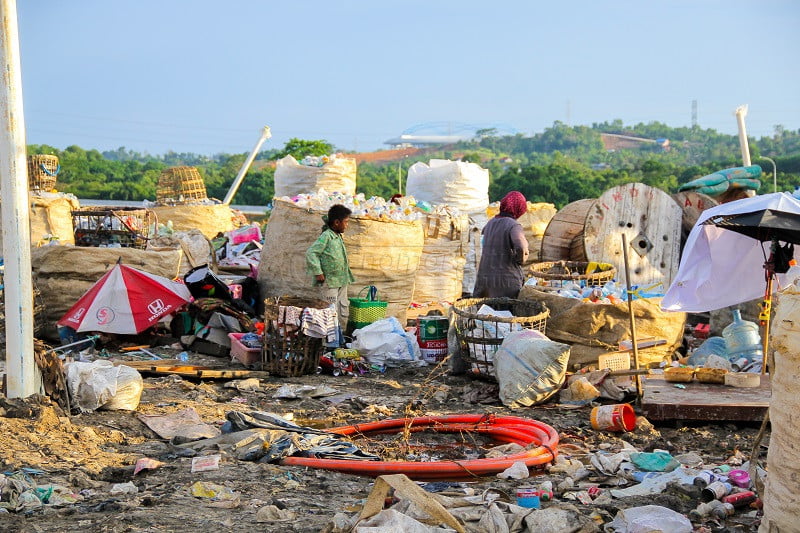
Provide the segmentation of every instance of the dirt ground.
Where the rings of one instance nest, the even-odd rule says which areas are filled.
[[[320,428],[413,415],[432,415],[462,413],[497,413],[532,418],[549,424],[560,432],[560,455],[585,460],[587,453],[601,449],[618,451],[624,439],[641,451],[666,450],[674,454],[697,452],[706,463],[720,463],[749,452],[758,429],[757,425],[699,425],[677,424],[654,427],[642,422],[634,433],[620,434],[594,431],[589,422],[590,407],[567,409],[551,404],[511,411],[498,401],[496,385],[464,376],[452,376],[433,366],[351,376],[310,375],[298,378],[266,378],[256,392],[224,387],[226,381],[200,381],[171,376],[146,376],[141,402],[136,412],[104,411],[69,416],[45,398],[3,402],[0,414],[0,465],[6,473],[29,467],[42,472],[29,474],[39,485],[60,484],[81,495],[77,502],[60,506],[47,505],[26,513],[0,513],[0,530],[29,532],[224,531],[266,531],[305,532],[330,531],[335,513],[357,514],[373,486],[370,479],[327,471],[239,461],[223,455],[218,470],[192,474],[190,457],[182,456],[174,446],[160,438],[137,418],[136,414],[165,414],[191,407],[209,424],[222,425],[227,411],[265,411],[292,417],[296,423]],[[671,487],[657,496],[616,499],[600,505],[571,502],[597,522],[609,522],[620,508],[649,504],[662,505],[686,514],[698,505],[697,494]],[[516,487],[550,479],[556,487],[566,474],[542,472],[530,480],[477,479],[451,488],[468,488],[478,494],[491,487],[513,496]],[[756,512],[748,508],[722,522],[709,519],[696,525],[699,531],[756,531]],[[218,507],[221,503],[191,496],[188,488],[197,481],[212,482],[229,488],[240,496],[232,508]],[[338,392],[329,398],[285,400],[272,398],[278,387],[285,384],[328,385]],[[270,504],[289,511],[283,520],[258,522],[257,511]],[[162,466],[133,475],[133,464],[144,456],[164,462]],[[133,481],[138,490],[135,494],[110,494],[113,484]],[[193,363],[223,363],[221,359],[194,356]],[[174,354],[164,347],[156,350],[166,358]],[[555,503],[561,501],[557,489]]]

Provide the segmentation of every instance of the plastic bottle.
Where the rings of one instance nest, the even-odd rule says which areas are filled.
[[[756,360],[761,360],[763,356],[760,333],[758,325],[753,322],[742,320],[739,308],[732,311],[733,317],[733,322],[724,328],[723,332],[728,358],[731,360],[737,360],[741,358],[746,358],[751,361]]]
[[[176,359],[185,362],[189,360],[189,356],[188,352],[184,351],[183,351],[176,356]]]

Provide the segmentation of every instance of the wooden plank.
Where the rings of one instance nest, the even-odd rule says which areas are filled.
[[[269,377],[269,373],[262,371],[238,370],[221,370],[195,369],[184,367],[165,367],[153,366],[148,368],[143,368],[137,369],[142,373],[161,375],[178,375],[184,377],[202,379],[223,379],[256,378],[263,379]]]
[[[204,379],[229,379],[248,378],[255,377],[261,379],[269,377],[269,373],[264,371],[260,371],[214,368],[204,366],[187,364],[177,360],[163,360],[161,361],[115,361],[114,364],[123,364],[136,369],[141,373],[145,374],[164,375],[178,375],[185,377]]]
[[[644,414],[648,419],[655,420],[755,421],[762,421],[771,399],[771,387],[769,375],[761,376],[761,387],[747,388],[737,388],[723,385],[702,383],[695,381],[683,384],[685,389],[675,387],[675,383],[667,382],[662,375],[649,375],[643,382],[643,394],[641,406]]]

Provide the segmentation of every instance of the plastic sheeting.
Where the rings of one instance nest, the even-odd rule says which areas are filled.
[[[687,239],[679,269],[662,301],[662,309],[670,311],[701,312],[714,310],[763,297],[765,286],[763,265],[769,254],[770,243],[762,243],[753,238],[709,224],[703,223],[713,217],[754,212],[769,209],[796,214],[800,214],[800,201],[788,193],[773,193],[766,195],[747,198],[708,209],[702,213]],[[785,285],[785,276],[779,274],[775,288]],[[795,259],[800,260],[800,245],[795,248]]]

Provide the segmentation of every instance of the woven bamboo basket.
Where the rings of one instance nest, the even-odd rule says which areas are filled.
[[[612,266],[608,269],[586,274],[589,262],[567,261],[559,261],[555,262],[546,262],[536,263],[531,266],[526,275],[526,278],[534,277],[544,282],[543,287],[548,287],[561,288],[565,282],[571,281],[587,286],[601,286],[608,282],[613,280],[616,275],[616,268]]]
[[[45,154],[35,154],[28,156],[27,162],[28,166],[29,190],[37,192],[46,192],[54,190],[57,182],[57,176],[60,170],[59,160],[58,156]]]
[[[324,349],[324,340],[306,335],[298,329],[294,329],[278,324],[279,310],[281,306],[291,306],[301,308],[325,309],[331,306],[325,300],[295,297],[282,297],[278,299],[265,299],[265,319],[266,329],[263,341],[262,362],[262,368],[272,375],[282,377],[295,377],[315,373],[319,365],[319,361]]]
[[[494,380],[493,357],[501,345],[506,334],[514,331],[526,329],[539,331],[545,333],[549,311],[543,302],[532,300],[522,300],[506,298],[472,298],[457,300],[452,307],[455,317],[454,324],[463,359],[471,364],[472,371],[475,376]],[[479,314],[479,310],[484,304],[496,311],[510,311],[513,316],[508,318]]]
[[[206,188],[202,177],[197,168],[190,166],[180,166],[178,167],[171,167],[163,170],[159,178],[157,186],[156,199],[159,204],[177,205],[207,198]]]

